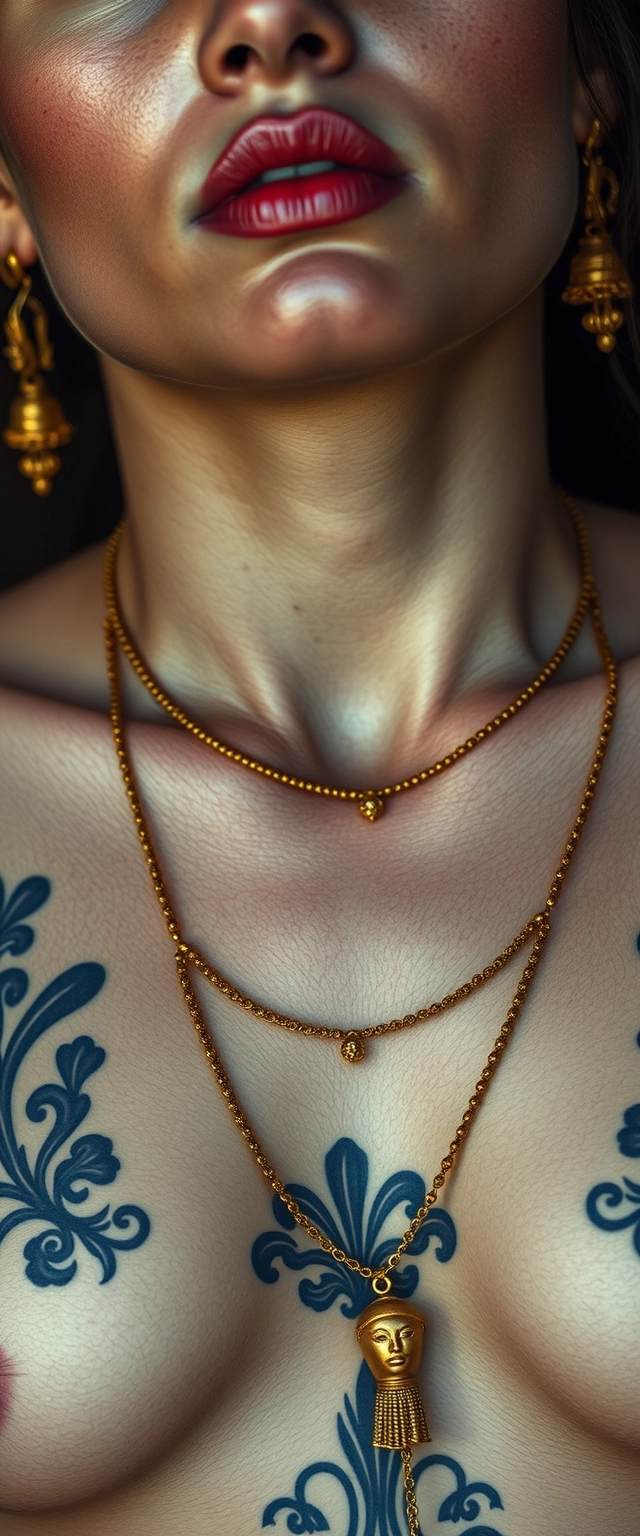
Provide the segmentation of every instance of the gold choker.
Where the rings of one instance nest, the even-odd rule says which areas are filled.
[[[191,963],[210,980],[219,976],[184,939],[173,909],[127,751],[121,697],[117,650],[118,633],[110,611],[105,626],[113,737],[124,785],[159,904],[173,943],[178,980],[195,1029],[225,1103],[262,1174],[298,1225],[334,1260],[371,1283],[374,1299],[359,1318],[355,1335],[377,1383],[372,1443],[401,1455],[409,1535],[420,1536],[419,1513],[412,1467],[412,1447],[430,1437],[417,1377],[427,1320],[412,1304],[392,1294],[394,1273],[438,1198],[466,1140],[521,1015],[551,932],[551,919],[589,815],[599,783],[615,717],[618,694],[617,669],[602,622],[599,599],[591,580],[588,604],[607,680],[607,695],[597,745],[576,818],[550,886],[543,910],[521,931],[511,948],[513,954],[531,937],[531,949],[507,1015],[425,1199],[396,1248],[379,1269],[372,1268],[340,1248],[311,1221],[277,1173],[242,1106],[205,1019],[190,976]],[[243,994],[226,994],[260,1018],[267,1015]],[[435,1007],[440,1011],[469,993],[464,987]],[[267,1020],[292,1029],[298,1022],[274,1015]],[[416,1015],[394,1023],[400,1028],[417,1021]],[[315,1033],[312,1026],[300,1026],[298,1032]],[[394,1029],[394,1024],[382,1028],[383,1033]]]
[[[366,820],[372,823],[378,820],[392,797],[414,789],[445,772],[512,720],[532,701],[552,678],[569,653],[582,627],[594,589],[592,561],[585,529],[574,502],[563,492],[576,535],[581,565],[581,584],[577,604],[565,634],[553,655],[529,685],[508,705],[481,728],[435,763],[398,782],[375,789],[348,789],[335,787],[287,773],[239,751],[208,732],[190,717],[178,702],[165,690],[146,664],[136,647],[122,616],[116,584],[116,556],[124,525],[119,524],[108,543],[105,560],[104,584],[108,620],[130,665],[155,701],[175,722],[214,752],[243,768],[285,787],[335,801],[355,803]]]

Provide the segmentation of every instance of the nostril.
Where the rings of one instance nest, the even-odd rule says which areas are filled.
[[[320,58],[326,54],[328,50],[327,42],[318,34],[310,33],[303,33],[296,40],[290,52],[293,53],[297,51],[304,53],[308,57],[314,59]]]
[[[249,62],[252,51],[250,47],[246,45],[236,45],[228,49],[224,57],[224,63],[226,68],[231,72],[238,73],[245,70]]]

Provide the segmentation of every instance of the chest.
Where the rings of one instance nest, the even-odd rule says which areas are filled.
[[[4,1196],[0,1217],[0,1310],[7,1385],[3,1467],[5,1500],[23,1486],[26,1456],[37,1495],[48,1508],[69,1478],[89,1495],[103,1481],[105,1458],[125,1477],[199,1426],[221,1455],[265,1405],[295,1440],[297,1417],[329,1421],[338,1383],[358,1373],[352,1319],[368,1299],[357,1280],[319,1254],[275,1202],[214,1083],[179,992],[169,944],[102,744],[90,743],[90,772],[69,783],[53,752],[45,788],[6,768],[6,884],[2,1111]],[[453,1176],[405,1269],[431,1324],[424,1368],[432,1415],[443,1434],[461,1432],[534,1382],[597,1430],[601,1417],[627,1442],[637,1427],[639,1185],[640,1019],[640,901],[624,803],[604,793],[601,829],[589,842],[523,1018]],[[425,825],[375,850],[354,841],[377,833],[357,823],[328,854],[324,827],[276,811],[266,824],[252,798],[230,807],[245,830],[240,841],[223,838],[231,809],[203,803],[198,774],[161,781],[152,745],[144,765],[145,789],[188,936],[259,1000],[318,1021],[360,1027],[436,1000],[487,962],[541,904],[576,798],[575,783],[559,805],[546,795],[522,833],[518,796],[526,803],[526,777],[512,781],[498,813],[490,781],[476,788],[476,832],[467,834],[464,780]],[[203,1009],[250,1118],[284,1181],[296,1185],[302,1205],[339,1246],[369,1264],[385,1240],[401,1236],[448,1146],[511,1002],[526,951],[503,974],[451,1014],[373,1045],[361,1066],[345,1066],[336,1047],[259,1024],[198,982]],[[313,1410],[299,1384],[314,1380]]]

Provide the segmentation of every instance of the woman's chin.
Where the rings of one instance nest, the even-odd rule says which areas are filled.
[[[416,305],[390,268],[357,251],[316,249],[286,255],[257,277],[238,306],[233,332],[234,360],[239,375],[275,385],[318,380],[338,376],[342,378],[414,360],[416,341]]]
[[[345,381],[410,365],[447,345],[447,307],[440,284],[426,282],[424,273],[411,272],[345,242],[342,248],[324,246],[282,253],[241,279],[223,273],[212,292],[209,267],[197,272],[185,298],[180,290],[173,311],[164,292],[162,304],[148,289],[124,329],[111,327],[111,306],[104,302],[96,314],[95,298],[88,296],[87,314],[68,307],[69,318],[99,352],[133,371],[187,386],[241,390],[311,386],[336,379]],[[59,302],[65,307],[65,294],[58,291]]]

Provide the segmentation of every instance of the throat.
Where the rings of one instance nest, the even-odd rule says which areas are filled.
[[[143,379],[108,361],[105,369],[128,491],[129,519],[118,557],[118,585],[126,623],[153,672],[192,716],[232,745],[288,773],[369,790],[411,773],[484,722],[532,678],[557,645],[575,604],[580,579],[576,543],[566,510],[548,481],[543,418],[528,410],[526,439],[521,429],[522,401],[505,408],[511,435],[500,422],[501,483],[496,484],[496,434],[482,421],[487,451],[471,455],[459,422],[470,418],[469,385],[459,379],[462,364],[453,358],[437,390],[430,366],[310,389],[184,392],[162,380]],[[483,380],[478,411],[487,398],[486,344],[478,345],[477,371]],[[149,700],[140,686],[126,705],[149,714]]]
[[[353,633],[321,655],[309,653],[309,631],[321,628],[320,614],[313,615],[311,627],[305,611],[310,604],[294,604],[276,669],[266,678],[273,658],[262,645],[247,663],[247,676],[258,661],[262,664],[263,719],[261,723],[240,708],[219,710],[208,743],[226,757],[242,755],[241,764],[296,789],[353,800],[366,820],[377,821],[395,796],[440,775],[506,725],[552,680],[580,637],[590,605],[591,563],[583,526],[573,503],[566,503],[581,557],[581,579],[564,634],[532,678],[533,665],[522,658],[522,669],[514,670],[513,654],[502,661],[494,634],[493,676],[489,652],[481,685],[464,675],[466,628],[450,625],[452,646],[445,654],[437,633],[417,623],[413,654],[407,655],[407,614],[401,611],[401,634],[392,636],[389,626],[375,649],[372,637],[358,648]],[[112,629],[137,677],[168,714],[196,735],[206,723],[206,705],[195,705],[189,718],[187,677],[176,692],[184,707],[180,709],[163,690],[161,676],[149,673],[120,605],[115,569],[119,537],[110,543],[106,580]],[[465,681],[477,711],[488,711],[469,734]],[[442,691],[437,714],[428,688],[435,681]],[[460,742],[446,742],[446,733],[465,730]],[[416,603],[427,608],[422,587],[417,588]],[[338,612],[329,632],[333,641],[339,630]],[[432,668],[424,664],[432,651]],[[318,648],[319,638],[312,634],[313,645]],[[499,697],[513,688],[513,697]],[[274,686],[279,672],[280,694]],[[432,760],[420,761],[429,750]]]

